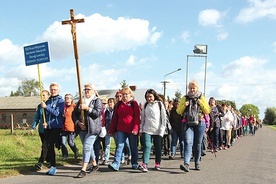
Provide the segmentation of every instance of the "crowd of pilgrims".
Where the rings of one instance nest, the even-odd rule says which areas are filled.
[[[128,165],[133,169],[138,169],[144,172],[148,172],[150,155],[154,155],[155,162],[153,169],[158,170],[162,169],[161,162],[162,158],[166,157],[172,160],[178,157],[183,158],[183,163],[179,168],[185,172],[189,172],[190,165],[190,161],[193,157],[196,171],[200,170],[200,160],[209,151],[213,153],[231,148],[236,140],[248,135],[255,135],[256,130],[261,126],[261,122],[256,119],[253,114],[248,117],[237,113],[230,104],[223,103],[218,105],[214,97],[210,97],[208,101],[199,90],[198,83],[192,80],[189,84],[189,93],[180,99],[165,101],[152,89],[145,90],[145,102],[137,102],[134,97],[132,90],[128,87],[118,91],[115,96],[110,98],[100,97],[97,92],[94,85],[90,83],[84,85],[84,98],[80,101],[74,103],[72,94],[67,94],[63,97],[59,95],[59,85],[55,83],[50,84],[50,93],[47,89],[42,91],[43,101],[38,106],[34,122],[31,127],[31,134],[38,125],[41,142],[41,154],[38,161],[35,165],[38,170],[41,170],[44,165],[50,169],[45,174],[52,175],[57,173],[56,162],[56,148],[61,149],[62,160],[67,160],[69,156],[67,146],[73,151],[75,159],[79,159],[82,154],[82,160],[81,169],[77,176],[79,178],[85,177],[87,172],[93,173],[99,169],[99,165],[105,165],[112,171],[118,171],[122,165]],[[199,124],[195,126],[189,126],[186,122],[184,114],[186,108],[189,104],[188,99],[197,99],[201,110],[201,120]],[[76,145],[75,140],[79,135],[82,145],[82,151],[77,148],[81,145]],[[115,148],[114,153],[111,148]],[[140,153],[142,158],[138,158]]]

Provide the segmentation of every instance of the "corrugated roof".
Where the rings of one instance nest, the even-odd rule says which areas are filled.
[[[16,96],[12,97],[0,97],[0,109],[35,109],[40,102],[40,96],[22,97],[24,96]]]

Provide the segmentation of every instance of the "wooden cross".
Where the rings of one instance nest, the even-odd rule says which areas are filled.
[[[74,12],[74,10],[72,9],[70,9],[70,15],[71,19],[70,20],[66,20],[62,21],[62,25],[69,24],[71,25],[71,31],[73,42],[74,50],[74,54],[76,62],[77,78],[78,82],[79,98],[80,103],[83,103],[82,96],[81,84],[80,79],[79,63],[78,60],[79,60],[78,53],[77,41],[76,28],[76,24],[79,23],[83,23],[84,21],[84,19],[75,19]],[[84,110],[81,110],[82,123],[84,123]]]

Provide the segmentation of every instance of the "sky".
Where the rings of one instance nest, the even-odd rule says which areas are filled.
[[[266,107],[276,107],[276,62],[276,0],[199,0],[195,1],[185,0],[141,0],[137,1],[131,0],[112,1],[108,0],[97,1],[79,0],[40,1],[30,0],[12,0],[0,2],[0,97],[9,96],[11,92],[17,90],[23,79],[32,79],[39,80],[37,65],[26,66],[23,47],[44,42],[48,42],[50,48],[51,62],[39,64],[41,81],[47,90],[52,81],[61,85],[61,95],[68,93],[75,95],[78,91],[77,74],[70,25],[61,25],[61,21],[70,19],[70,9],[74,9],[76,18],[83,18],[85,22],[76,24],[81,85],[92,82],[98,90],[105,89],[119,89],[121,81],[126,80],[127,84],[137,86],[137,89],[146,89],[151,88],[162,94],[164,89],[162,81],[169,81],[166,85],[166,96],[174,97],[176,91],[180,91],[184,95],[186,91],[186,75],[188,81],[197,80],[200,86],[200,91],[205,91],[206,98],[213,97],[219,100],[230,100],[235,102],[238,109],[245,104],[252,104],[258,107],[260,111],[259,117],[263,118]],[[202,57],[195,57],[193,51],[195,44],[207,45],[207,54]],[[205,68],[205,58],[208,64]],[[207,83],[204,88],[204,79]]]

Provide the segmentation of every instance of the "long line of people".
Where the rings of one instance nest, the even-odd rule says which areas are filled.
[[[63,161],[68,159],[68,151],[66,146],[67,141],[77,160],[80,154],[74,140],[78,134],[82,144],[82,161],[81,170],[76,177],[81,178],[86,176],[87,170],[91,173],[95,172],[99,169],[99,165],[107,165],[110,170],[114,171],[118,171],[123,164],[131,164],[131,169],[138,169],[144,172],[148,172],[150,153],[153,152],[155,156],[155,164],[153,168],[156,170],[161,170],[161,161],[162,156],[174,160],[177,154],[177,148],[179,148],[180,157],[183,158],[183,164],[180,165],[180,169],[189,173],[191,156],[194,160],[195,164],[195,170],[200,170],[200,161],[202,156],[206,155],[207,149],[214,153],[220,150],[226,150],[233,146],[235,141],[248,134],[254,135],[257,128],[258,122],[254,116],[246,117],[242,116],[233,109],[230,104],[217,104],[215,98],[211,97],[208,102],[199,89],[199,84],[194,80],[189,83],[189,92],[181,98],[168,101],[162,100],[154,89],[148,89],[145,93],[145,103],[138,103],[134,98],[132,90],[128,87],[124,88],[116,93],[115,98],[107,98],[100,99],[93,84],[84,84],[84,97],[83,102],[79,101],[75,105],[71,94],[66,94],[64,101],[59,94],[59,85],[55,83],[50,84],[50,94],[46,89],[42,93],[45,97],[37,109],[35,120],[31,128],[31,134],[39,123],[39,134],[41,138],[41,155],[38,162],[35,165],[38,170],[42,170],[43,162],[47,160],[47,167],[51,168],[46,173],[53,176],[57,171],[54,147],[61,148]],[[192,103],[199,107],[199,121],[195,124],[191,124],[187,115]],[[113,136],[116,147],[113,160],[110,159],[112,138]],[[142,152],[142,162],[139,164],[138,154],[140,149]],[[103,135],[103,127],[107,133]]]

